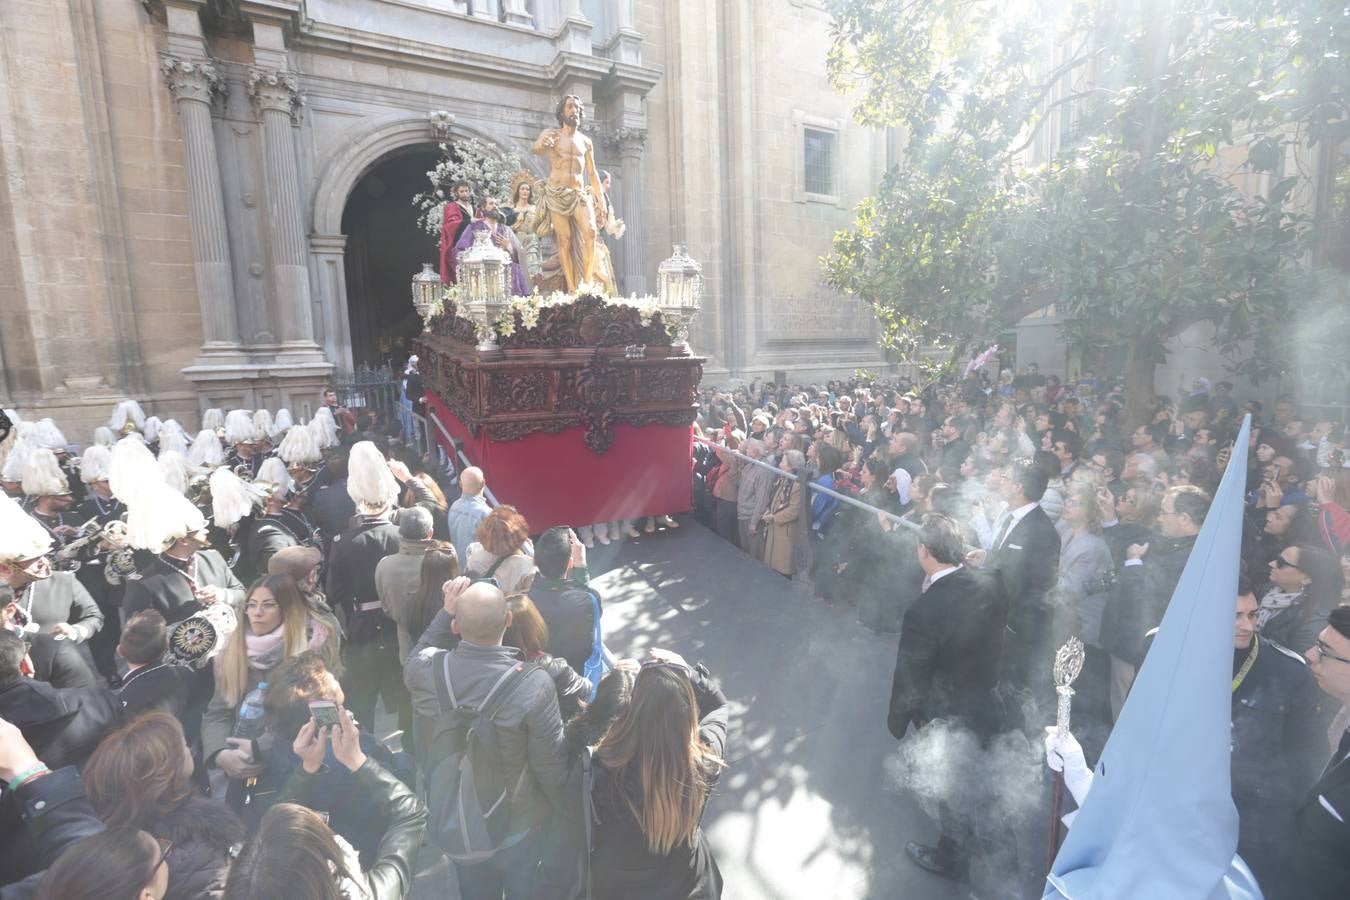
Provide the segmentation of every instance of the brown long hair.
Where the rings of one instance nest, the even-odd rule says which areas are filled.
[[[524,594],[514,594],[507,597],[507,608],[512,617],[511,623],[506,630],[502,640],[503,645],[523,650],[527,658],[536,654],[546,652],[549,639],[549,629],[541,614],[528,596]]]
[[[239,621],[235,629],[229,636],[215,663],[217,693],[233,708],[241,702],[248,688],[249,671],[246,641],[249,624],[243,608],[260,587],[270,591],[278,604],[282,617],[283,639],[283,659],[296,655],[307,648],[308,639],[309,609],[295,580],[287,575],[268,575],[257,580],[251,585],[239,610]]]
[[[168,713],[153,711],[138,716],[106,735],[89,758],[82,773],[86,794],[99,818],[110,827],[126,825],[149,830],[161,816],[177,807],[193,795],[192,768],[186,762],[184,733],[178,720]]]
[[[419,587],[409,610],[406,626],[415,643],[419,639],[439,610],[443,608],[444,602],[442,590],[445,582],[459,576],[458,560],[452,546],[448,544],[438,544],[436,548],[427,551],[422,560]]]
[[[666,855],[677,845],[690,843],[697,831],[713,774],[725,764],[699,738],[698,706],[691,684],[685,675],[666,667],[644,667],[637,679],[629,705],[609,729],[595,751],[600,760],[617,775],[614,783],[622,786],[633,769],[640,782],[641,797],[635,799],[630,789],[621,786],[626,804],[641,827],[651,853]]]
[[[225,900],[344,900],[338,881],[339,875],[358,881],[362,872],[351,872],[347,867],[347,858],[328,825],[313,811],[293,803],[278,803],[265,814],[256,833],[231,867],[224,893]]]
[[[160,851],[154,838],[142,830],[124,826],[109,829],[79,840],[59,856],[40,881],[35,896],[39,900],[76,900],[80,898],[99,897],[108,900],[135,900],[154,878]]]

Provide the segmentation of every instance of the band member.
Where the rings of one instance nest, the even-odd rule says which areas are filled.
[[[128,583],[123,608],[124,616],[128,617],[143,609],[157,609],[170,624],[185,619],[212,604],[223,602],[238,606],[243,600],[244,588],[218,552],[209,548],[206,517],[186,497],[161,482],[147,483],[139,488],[129,500],[128,525],[132,546],[156,554],[150,563]]]
[[[103,625],[103,617],[93,599],[71,572],[58,572],[53,569],[50,554],[54,543],[50,533],[9,498],[0,498],[0,579],[13,593],[15,631],[25,634],[47,634],[82,644],[98,632]]]

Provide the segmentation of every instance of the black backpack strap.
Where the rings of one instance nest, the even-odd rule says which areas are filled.
[[[441,650],[436,656],[436,664],[441,668],[441,677],[433,679],[439,706],[441,713],[448,712],[458,707],[450,682],[449,667],[449,650]]]
[[[496,713],[524,679],[538,667],[532,663],[522,661],[515,664],[502,675],[494,684],[480,706],[478,711],[479,717],[490,721]]]
[[[497,570],[508,557],[504,556],[498,558],[481,577],[482,579],[492,578]]]

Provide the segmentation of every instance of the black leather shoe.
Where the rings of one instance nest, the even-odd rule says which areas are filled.
[[[959,879],[962,875],[958,866],[942,858],[936,848],[908,841],[905,848],[909,858],[922,868],[940,876],[953,879]]]

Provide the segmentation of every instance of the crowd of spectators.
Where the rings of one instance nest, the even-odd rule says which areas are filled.
[[[398,898],[410,895],[416,873],[446,854],[464,900],[721,896],[721,877],[700,827],[705,802],[724,764],[727,700],[704,667],[659,649],[644,660],[617,658],[603,642],[601,594],[589,584],[585,540],[566,525],[535,532],[514,506],[494,505],[480,469],[447,472],[443,456],[422,456],[368,416],[354,416],[329,391],[313,420],[296,424],[288,411],[208,411],[194,436],[125,402],[79,455],[51,421],[22,422],[0,446],[0,785],[0,897],[120,900]],[[392,735],[375,732],[380,709],[399,723]]]
[[[694,448],[694,509],[701,522],[775,571],[804,583],[827,605],[852,610],[863,627],[901,635],[888,724],[897,739],[936,720],[961,721],[983,739],[1010,728],[1031,735],[1055,719],[1052,665],[1056,649],[1074,635],[1086,645],[1085,667],[1075,686],[1073,728],[1090,754],[1100,750],[1127,697],[1202,527],[1246,414],[1251,414],[1233,667],[1233,791],[1241,822],[1239,852],[1259,877],[1267,897],[1344,896],[1350,877],[1338,860],[1350,846],[1343,834],[1318,849],[1317,861],[1302,866],[1289,861],[1318,841],[1300,842],[1293,823],[1331,752],[1333,768],[1350,748],[1337,667],[1350,668],[1350,629],[1350,482],[1344,423],[1283,395],[1269,409],[1233,398],[1231,384],[1198,379],[1177,396],[1150,397],[1139,422],[1129,422],[1122,384],[1086,374],[1067,383],[1029,368],[924,385],[848,381],[803,387],[763,383],[705,393]],[[967,873],[972,848],[951,816],[939,816],[943,838],[936,847],[909,845],[915,863],[946,876]],[[942,604],[927,592],[943,578]],[[986,700],[997,696],[998,715],[991,717]]]

